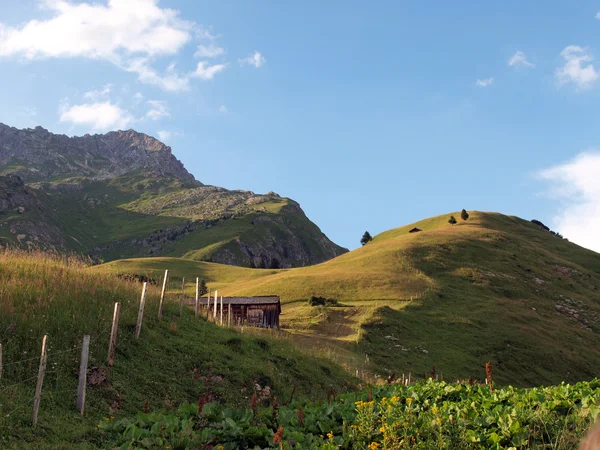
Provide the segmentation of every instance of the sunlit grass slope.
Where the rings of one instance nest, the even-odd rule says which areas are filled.
[[[206,278],[211,288],[219,288],[222,294],[280,295],[285,305],[283,323],[295,329],[309,328],[314,332],[308,338],[321,345],[344,340],[343,349],[369,356],[366,366],[382,374],[409,372],[421,373],[435,365],[449,376],[468,377],[488,359],[496,366],[499,380],[524,385],[588,379],[600,373],[600,346],[598,342],[600,303],[600,255],[559,238],[528,221],[495,213],[472,212],[468,221],[459,220],[457,225],[448,224],[449,214],[428,219],[380,234],[364,247],[316,266],[279,271],[226,268],[222,266],[185,262],[186,276]],[[183,267],[181,260],[130,260],[115,262],[92,270],[157,274],[169,265]],[[301,303],[311,295],[334,298],[345,305],[340,308],[308,308]],[[422,232],[408,233],[417,226]]]

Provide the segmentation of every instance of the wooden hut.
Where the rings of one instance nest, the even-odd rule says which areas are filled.
[[[276,296],[256,296],[252,297],[222,297],[223,311],[223,320],[224,324],[229,324],[229,316],[231,313],[231,325],[238,326],[252,326],[270,328],[279,328],[279,317],[281,313],[281,308],[280,297]],[[221,298],[220,295],[217,304],[217,318],[220,317]],[[211,299],[210,314],[214,314],[214,306]]]

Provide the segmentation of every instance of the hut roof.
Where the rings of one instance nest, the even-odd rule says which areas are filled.
[[[230,304],[251,305],[280,304],[280,296],[251,296],[243,297],[239,297],[223,297],[223,304],[226,305]],[[219,300],[220,302],[220,295]]]

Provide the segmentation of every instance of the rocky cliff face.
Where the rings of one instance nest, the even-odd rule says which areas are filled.
[[[21,130],[9,127],[0,123],[0,170],[4,173],[11,173],[21,176],[26,182],[37,181],[46,181],[63,178],[81,176],[93,179],[108,179],[135,171],[147,172],[149,176],[173,176],[183,181],[199,185],[193,176],[184,168],[183,164],[172,155],[171,148],[149,136],[132,130],[111,132],[103,135],[86,135],[82,137],[71,137],[53,134],[41,127]]]
[[[170,148],[152,137],[130,130],[91,136],[73,137],[53,134],[42,128],[20,130],[0,124],[0,241],[22,246],[71,250],[107,260],[131,257],[154,256],[177,256],[251,267],[290,267],[310,265],[330,259],[347,251],[333,243],[305,215],[297,203],[273,193],[258,195],[249,191],[234,191],[212,186],[205,186],[196,180],[172,154]]]

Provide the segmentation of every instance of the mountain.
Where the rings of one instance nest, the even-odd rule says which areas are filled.
[[[115,261],[92,269],[100,271],[135,273],[156,276],[167,267],[180,276],[201,276],[224,295],[280,295],[284,303],[282,323],[294,337],[294,343],[311,348],[324,348],[349,367],[382,375],[423,374],[435,365],[438,372],[449,379],[483,375],[485,362],[491,361],[496,381],[524,386],[591,379],[600,372],[600,254],[580,247],[550,232],[539,223],[501,214],[471,211],[469,219],[452,226],[448,222],[450,215],[461,217],[457,212],[431,218],[379,234],[367,245],[316,266],[276,271],[261,271],[165,258],[160,259]],[[311,295],[337,300],[337,307],[310,307],[306,301]]]
[[[21,130],[0,124],[0,242],[27,247],[74,251],[105,260],[129,257],[165,255],[255,267],[286,267],[303,266],[322,262],[348,251],[333,243],[305,215],[298,203],[273,193],[259,195],[249,191],[233,191],[203,184],[195,179],[172,153],[171,148],[149,136],[132,130],[111,132],[101,135],[70,137],[54,134],[40,127]]]

